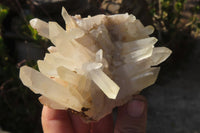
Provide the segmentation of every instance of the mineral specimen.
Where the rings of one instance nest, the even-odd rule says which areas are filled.
[[[141,90],[153,84],[155,81],[159,72],[160,67],[155,67],[166,59],[171,53],[170,49],[163,47],[153,47],[157,40],[155,37],[149,37],[149,35],[153,33],[154,29],[152,26],[148,26],[144,27],[143,24],[132,15],[127,14],[105,15],[99,15],[92,17],[83,18],[79,15],[73,16],[69,15],[63,7],[62,13],[66,26],[66,31],[55,22],[48,22],[48,23],[36,18],[30,21],[31,26],[38,31],[38,34],[51,40],[51,42],[55,45],[48,48],[49,53],[46,53],[44,60],[37,61],[40,72],[37,71],[27,66],[20,67],[20,77],[24,85],[30,88],[35,93],[43,95],[39,99],[41,103],[55,109],[60,109],[64,110],[71,109],[84,115],[87,120],[98,120],[111,112],[114,107],[122,105],[129,101],[134,94],[138,94]]]

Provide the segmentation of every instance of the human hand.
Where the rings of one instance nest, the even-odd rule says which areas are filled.
[[[102,119],[100,121],[88,124],[84,123],[79,117],[80,116],[61,110],[57,110],[51,109],[45,106],[43,107],[42,116],[42,125],[44,133],[114,133],[145,133],[146,131],[147,109],[147,103],[144,97],[140,95],[136,95],[138,96],[134,96],[133,100],[126,104],[118,108],[118,113],[116,122],[115,126],[111,115],[108,115]]]

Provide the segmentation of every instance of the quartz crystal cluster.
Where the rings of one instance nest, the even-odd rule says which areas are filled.
[[[24,85],[30,88],[34,93],[41,94],[39,99],[41,103],[55,109],[60,109],[65,110],[69,109],[78,112],[88,120],[98,120],[111,112],[114,107],[122,105],[129,101],[134,94],[138,94],[141,90],[153,84],[157,78],[160,68],[156,66],[165,60],[171,53],[170,49],[163,47],[153,47],[157,40],[155,37],[149,37],[149,35],[153,33],[154,29],[152,26],[143,26],[143,24],[132,15],[127,14],[105,15],[90,16],[82,19],[80,15],[70,16],[63,7],[62,13],[66,26],[65,30],[55,22],[48,22],[48,23],[36,18],[30,21],[31,26],[38,31],[38,34],[51,40],[54,45],[48,48],[49,53],[46,53],[44,60],[37,61],[40,72],[37,71],[27,66],[20,67],[20,77]]]

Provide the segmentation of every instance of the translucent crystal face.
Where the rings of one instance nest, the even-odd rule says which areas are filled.
[[[156,66],[168,58],[171,52],[168,48],[162,47],[153,47],[157,40],[155,37],[148,37],[154,30],[152,26],[148,26],[144,27],[140,21],[136,19],[134,15],[122,14],[112,15],[108,16],[104,15],[99,15],[92,17],[82,18],[77,15],[73,17],[69,15],[63,7],[62,14],[66,24],[66,31],[55,22],[48,22],[48,23],[36,18],[30,21],[31,26],[37,30],[38,34],[47,38],[55,45],[48,48],[49,53],[46,53],[44,60],[39,60],[38,62],[39,72],[27,66],[20,67],[20,77],[24,85],[28,87],[34,92],[42,95],[39,99],[41,103],[55,109],[61,109],[65,110],[70,109],[81,112],[91,120],[98,120],[111,112],[113,108],[124,104],[131,99],[132,95],[137,94],[143,89],[153,84],[155,81],[159,72],[159,67],[151,67]]]

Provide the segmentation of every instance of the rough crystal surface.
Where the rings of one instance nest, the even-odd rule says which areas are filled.
[[[160,68],[156,66],[168,58],[172,51],[164,47],[153,47],[158,40],[154,37],[149,37],[149,35],[153,33],[154,30],[152,26],[145,26],[132,15],[127,14],[107,15],[99,15],[92,17],[82,18],[79,16],[70,16],[63,7],[62,13],[66,26],[66,31],[55,22],[48,22],[48,23],[36,18],[30,21],[32,27],[36,29],[40,35],[50,39],[55,46],[52,46],[48,48],[49,53],[46,54],[44,60],[39,60],[38,62],[39,72],[27,66],[20,67],[20,77],[24,85],[30,88],[34,92],[42,95],[39,99],[41,103],[55,109],[61,109],[65,110],[70,109],[82,113],[87,120],[98,120],[111,112],[114,107],[122,105],[129,101],[134,94],[138,94],[141,90],[151,85],[156,81]],[[88,109],[83,112],[83,108]]]

